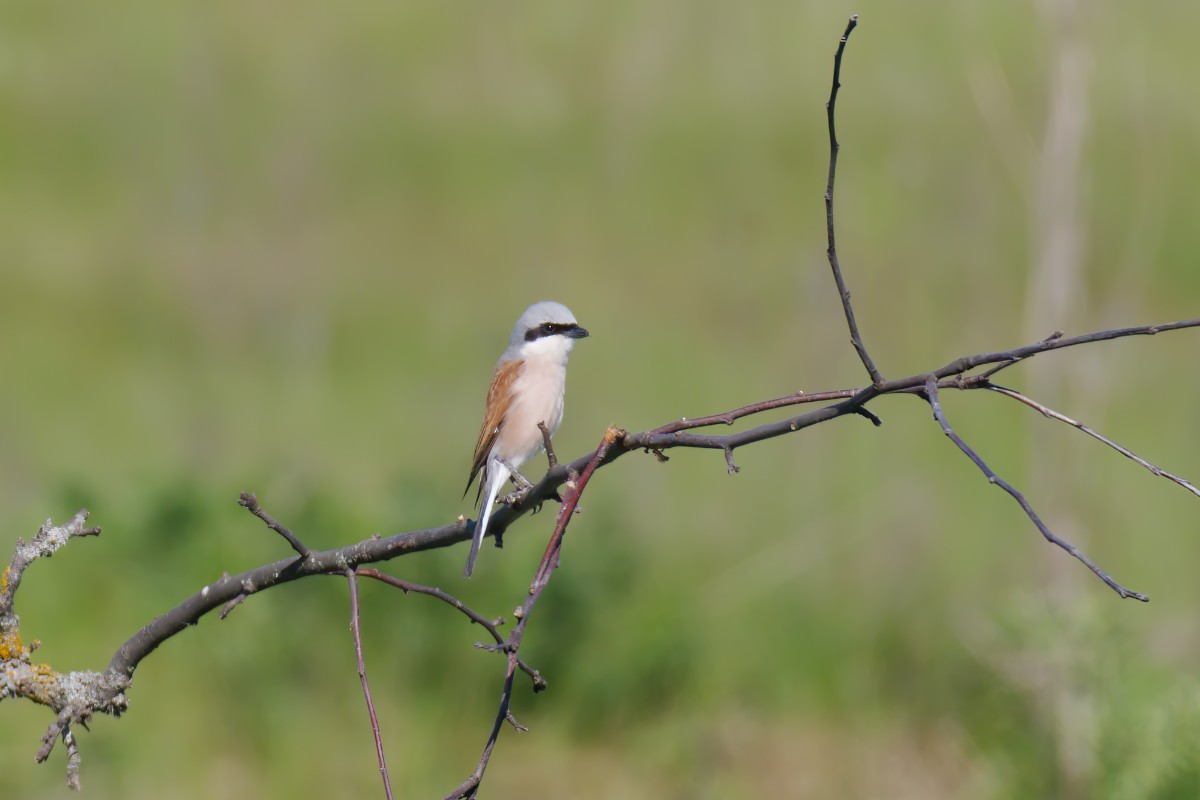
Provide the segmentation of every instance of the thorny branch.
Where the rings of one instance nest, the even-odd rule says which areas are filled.
[[[1050,351],[1110,340],[1200,327],[1200,319],[1108,330],[1067,337],[1059,332],[1038,342],[1001,351],[962,356],[935,370],[886,381],[870,358],[860,336],[835,248],[833,194],[838,149],[834,121],[842,55],[858,18],[852,16],[835,54],[833,84],[827,108],[830,139],[830,160],[826,199],[828,255],[853,344],[870,378],[869,386],[811,393],[798,392],[708,416],[681,419],[636,434],[610,428],[599,448],[566,464],[551,462],[547,472],[535,486],[495,512],[487,534],[499,537],[522,516],[557,496],[558,487],[568,484],[554,533],[512,631],[506,639],[497,631],[503,620],[488,620],[440,589],[411,584],[362,566],[426,550],[454,545],[471,539],[474,523],[461,517],[448,525],[385,536],[378,535],[338,548],[315,552],[263,511],[252,494],[243,495],[240,503],[287,541],[297,555],[232,576],[224,575],[147,624],[116,650],[105,672],[60,673],[31,659],[38,642],[22,644],[13,596],[30,562],[54,552],[72,538],[99,534],[99,528],[85,528],[86,511],[61,528],[47,522],[29,544],[19,541],[11,561],[0,577],[0,700],[20,696],[50,707],[56,713],[36,757],[41,761],[48,757],[55,742],[61,738],[67,751],[68,785],[78,788],[79,752],[72,728],[98,713],[119,716],[128,705],[125,693],[139,664],[164,642],[219,608],[221,617],[255,593],[314,575],[346,575],[352,589],[352,620],[357,628],[357,575],[374,578],[409,592],[428,594],[450,605],[487,630],[507,659],[502,699],[489,740],[474,774],[449,797],[472,797],[476,793],[500,728],[506,721],[520,729],[509,708],[515,671],[522,668],[533,679],[535,691],[546,686],[543,679],[516,656],[532,608],[558,562],[562,537],[580,494],[594,471],[631,452],[644,451],[666,461],[665,451],[679,447],[721,450],[729,472],[735,471],[734,449],[782,436],[847,415],[860,415],[879,425],[879,419],[866,405],[886,395],[920,395],[928,401],[943,432],[995,483],[1008,492],[1047,539],[1080,560],[1122,597],[1147,598],[1118,584],[1080,552],[1048,530],[1021,493],[999,477],[952,429],[940,404],[942,391],[984,389],[1003,394],[1091,435],[1146,468],[1200,495],[1191,483],[1166,472],[1091,429],[1012,390],[990,384],[995,373]],[[723,435],[699,432],[714,425],[727,425],[774,410],[816,403],[820,407]],[[361,658],[361,638],[356,635],[356,645],[382,773],[383,755]]]
[[[461,601],[438,588],[412,583],[381,572],[375,569],[359,567],[356,571],[358,575],[375,579],[399,589],[406,594],[411,593],[423,594],[434,597],[458,610],[475,623],[487,630],[497,645],[505,641],[498,629],[506,622],[503,617],[492,620],[486,618],[466,605]],[[537,693],[547,688],[547,682],[538,670],[531,668],[523,660],[518,660],[517,666],[531,678],[533,691]]]
[[[626,432],[610,426],[606,431],[599,446],[578,478],[567,481],[567,491],[563,497],[554,529],[523,604],[518,611],[518,621],[505,642],[494,649],[507,653],[507,667],[498,711],[490,734],[476,768],[470,777],[446,797],[446,800],[475,797],[503,724],[512,719],[510,708],[513,680],[518,661],[517,655],[529,617],[535,604],[548,584],[551,575],[558,565],[563,537],[576,508],[580,497],[605,454]]]

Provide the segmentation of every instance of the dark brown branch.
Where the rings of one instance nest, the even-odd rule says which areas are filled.
[[[625,437],[625,431],[610,426],[578,478],[568,481],[568,488],[562,499],[555,527],[518,615],[518,620],[505,643],[499,646],[508,656],[500,704],[491,732],[476,768],[472,775],[447,796],[446,800],[475,797],[502,727],[511,717],[510,707],[514,674],[517,666],[518,652],[532,609],[546,587],[553,572],[558,566],[563,538],[582,494],[595,471],[602,462],[609,450]]]
[[[1051,409],[1014,390],[995,385],[988,384],[980,387],[1016,400],[1032,408],[1048,418],[1063,422],[1098,440],[1148,470],[1153,474],[1164,478],[1182,487],[1195,495],[1200,496],[1200,489],[1185,479],[1160,468],[1091,428],[1065,415]]]
[[[306,559],[289,558],[217,580],[148,624],[118,649],[108,667],[114,678],[130,679],[139,662],[170,637],[196,623],[202,616],[225,605],[242,593],[251,594],[273,586],[318,574],[340,574],[347,568],[390,559],[411,553],[449,546],[471,539],[473,523],[462,518],[448,525],[381,537],[374,537],[336,549],[310,552]],[[844,399],[832,405],[726,436],[705,436],[676,428],[690,424],[716,424],[709,416],[625,436],[606,451],[596,466],[603,467],[628,452],[640,450],[659,451],[681,447],[725,450],[791,433],[853,412],[883,394],[910,393],[923,387],[927,374],[920,374],[885,382],[883,386],[830,393]],[[1104,331],[1034,343],[1009,350],[964,356],[931,373],[940,380],[962,375],[975,367],[1031,357],[1051,350],[1113,339],[1200,327],[1200,318],[1172,323]],[[519,503],[497,509],[488,533],[503,531],[536,505],[549,498],[566,479],[569,471],[581,472],[596,454],[592,452],[549,470]],[[796,395],[711,416],[740,418],[785,405],[808,402],[813,395]],[[964,388],[973,385],[969,376],[957,382]]]
[[[502,640],[493,623],[489,630],[509,659],[499,715],[476,774],[450,797],[473,797],[503,722],[519,727],[508,708],[516,668],[522,664],[516,656],[528,614],[557,563],[562,536],[580,493],[595,470],[634,450],[646,450],[665,462],[670,447],[721,449],[731,469],[733,449],[793,432],[849,414],[861,415],[879,425],[879,418],[865,406],[882,395],[924,393],[946,435],[988,476],[1020,504],[1046,538],[1085,563],[1123,596],[1146,598],[1122,588],[1074,548],[1048,531],[1019,492],[997,477],[953,431],[941,410],[938,390],[986,388],[990,375],[1049,350],[1112,339],[1200,326],[1200,318],[1162,325],[1101,331],[1065,339],[1060,333],[1034,344],[1006,351],[961,357],[937,370],[887,382],[875,367],[861,338],[836,250],[833,202],[839,144],[836,137],[835,110],[843,54],[858,17],[851,17],[835,53],[833,81],[827,107],[830,153],[826,200],[828,256],[854,347],[870,378],[870,387],[807,395],[799,393],[707,417],[679,421],[633,435],[611,429],[598,449],[566,465],[556,463],[547,431],[543,429],[550,467],[539,483],[510,506],[498,509],[488,533],[499,537],[512,523],[556,494],[558,486],[568,482],[568,498],[517,623],[507,640]],[[464,519],[440,527],[369,539],[329,551],[310,551],[296,536],[261,511],[253,495],[243,495],[242,504],[288,541],[299,557],[286,559],[232,576],[225,575],[145,626],[116,651],[106,672],[56,673],[29,660],[33,648],[22,646],[12,599],[27,563],[60,547],[69,537],[99,533],[98,529],[83,529],[79,516],[48,552],[24,556],[45,532],[47,542],[61,530],[41,531],[30,546],[20,544],[0,583],[0,654],[6,682],[0,689],[0,696],[22,696],[54,708],[57,717],[48,730],[39,758],[44,760],[60,737],[68,751],[68,780],[77,780],[78,753],[70,727],[84,723],[94,712],[118,715],[126,708],[125,692],[139,663],[165,641],[219,607],[223,616],[255,592],[312,575],[346,574],[351,582],[354,622],[358,618],[355,572],[361,565],[469,540],[474,524]],[[736,420],[779,408],[813,402],[832,403],[819,409],[723,436],[698,434],[691,430],[717,424],[732,425]],[[990,367],[981,373],[968,374],[977,367]],[[1121,452],[1152,468],[1120,447]]]
[[[440,600],[461,612],[473,622],[487,630],[497,645],[504,642],[505,638],[499,631],[499,627],[505,623],[504,618],[490,620],[472,609],[457,598],[438,588],[426,586],[405,581],[372,568],[361,567],[356,570],[358,575],[374,579],[399,589],[406,594],[411,593],[424,594]],[[518,667],[531,677],[533,692],[539,692],[547,688],[547,682],[539,671],[528,666],[525,662],[518,660]]]
[[[13,693],[59,709],[70,708],[69,719],[77,720],[93,713],[119,714],[127,707],[125,692],[139,663],[166,640],[198,622],[203,615],[226,606],[231,607],[258,591],[314,575],[344,574],[346,569],[470,540],[474,523],[461,518],[452,524],[385,537],[376,536],[346,546],[325,551],[308,551],[306,558],[291,557],[232,576],[226,574],[149,623],[116,650],[106,672],[74,672],[46,682],[28,662],[28,648],[21,647],[11,600],[29,558],[24,548],[37,547],[38,537],[28,545],[19,544],[0,596],[0,661],[8,657],[16,687]],[[699,448],[726,451],[795,432],[849,414],[859,414],[866,404],[883,395],[926,391],[930,376],[936,389],[972,389],[986,384],[986,378],[966,373],[977,367],[1023,360],[1053,350],[1112,339],[1200,327],[1200,318],[1158,325],[1109,330],[1043,341],[1003,351],[964,356],[931,373],[908,376],[861,389],[806,395],[792,395],[697,419],[681,420],[641,433],[623,435],[611,445],[552,468],[518,503],[497,510],[488,533],[499,533],[555,493],[571,474],[607,465],[628,452],[644,450],[660,455],[672,448]],[[820,400],[840,401],[805,413],[722,436],[697,434],[691,428],[726,423],[781,407]],[[43,538],[52,538],[58,546],[70,536],[93,535],[98,529],[84,529],[79,516],[67,527],[75,533],[44,532]],[[62,736],[63,726],[56,726],[51,741]],[[1082,556],[1062,542],[1060,546],[1082,560]],[[66,686],[74,690],[68,703]]]
[[[358,673],[369,715],[377,754],[378,765],[387,798],[391,800],[393,797],[380,730],[366,672],[360,625],[360,612],[358,596],[357,577],[354,570],[347,569],[346,574],[349,586],[351,613],[350,627],[354,642]]]
[[[837,159],[841,147],[836,137],[835,108],[838,92],[841,86],[840,79],[842,57],[850,35],[857,25],[858,16],[852,14],[835,53],[832,85],[829,99],[826,105],[830,150],[827,186],[825,196],[828,247],[827,255],[833,274],[851,337],[851,342],[858,354],[874,386],[879,386],[885,381],[868,353],[858,328],[851,302],[851,295],[843,276],[837,255],[834,219],[834,193]]]
[[[270,529],[282,536],[302,559],[307,557],[310,552],[309,548],[300,541],[290,530],[283,526],[266,513],[259,505],[255,494],[251,492],[242,492],[239,499],[239,504],[250,511],[254,515],[264,522]]]
[[[1055,535],[1045,524],[1035,512],[1022,493],[996,474],[982,459],[953,429],[948,422],[941,408],[936,377],[931,375],[927,379],[925,393],[934,415],[944,434],[980,469],[990,482],[998,486],[1010,495],[1020,506],[1046,539],[1079,560],[1122,598],[1131,598],[1146,602],[1150,599],[1146,595],[1130,590],[1117,582],[1073,545]]]
[[[798,392],[790,395],[749,405],[723,413],[694,418],[684,418],[653,429],[652,433],[665,434],[720,424],[731,425],[738,419],[765,411],[788,406],[850,398],[858,393],[860,389],[846,389],[815,393]]]

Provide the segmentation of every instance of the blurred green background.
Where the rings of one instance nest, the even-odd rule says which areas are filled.
[[[863,14],[846,59],[840,105],[839,246],[865,338],[885,375],[898,376],[1047,335],[1195,317],[1200,306],[1200,113],[1197,3],[704,2],[76,3],[10,1],[0,33],[0,549],[85,505],[105,531],[31,567],[17,601],[25,637],[43,640],[38,657],[62,670],[101,668],[129,634],[210,580],[285,556],[286,547],[235,504],[244,489],[315,547],[447,522],[471,509],[460,498],[490,370],[518,313],[534,299],[561,299],[594,334],[574,354],[559,452],[572,458],[592,448],[609,422],[635,430],[791,392],[862,385],[824,257],[825,103],[833,49],[851,11]],[[1078,433],[997,395],[946,394],[949,419],[1063,533],[1152,603],[1122,601],[1054,547],[945,440],[917,399],[881,399],[882,429],[848,418],[737,453],[742,473],[729,478],[719,453],[677,450],[668,465],[634,454],[598,475],[569,534],[561,568],[531,621],[523,652],[551,681],[537,697],[519,680],[513,708],[530,733],[504,732],[485,783],[485,797],[670,798],[1192,798],[1200,796],[1200,501]],[[171,640],[138,670],[129,715],[80,734],[88,798],[381,797],[367,717],[354,671],[345,581],[329,578],[278,588]],[[473,769],[496,707],[503,662],[470,646],[483,635],[443,605],[363,585],[367,660],[398,797],[441,797]],[[1180,332],[1058,353],[1004,373],[1005,381],[1100,429],[1166,468],[1200,479],[1196,333]],[[501,551],[486,547],[474,580],[460,579],[465,547],[403,558],[385,569],[451,591],[487,615],[507,614],[521,600],[552,523],[552,512],[522,521]],[[40,768],[32,759],[49,713],[22,700],[0,707],[0,797],[65,797],[62,747]]]

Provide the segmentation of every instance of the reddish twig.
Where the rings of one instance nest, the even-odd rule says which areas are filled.
[[[1117,582],[1073,545],[1055,535],[1045,524],[1035,512],[1022,493],[997,475],[970,446],[965,443],[949,424],[943,412],[939,401],[937,379],[931,375],[927,380],[925,390],[926,398],[944,434],[980,469],[990,482],[1000,487],[1016,501],[1047,540],[1059,547],[1080,561],[1122,598],[1131,598],[1146,602],[1150,599],[1146,595],[1130,590]]]
[[[695,418],[682,418],[674,422],[655,428],[651,432],[657,434],[666,434],[721,424],[732,425],[736,420],[772,409],[816,402],[826,402],[853,397],[862,390],[856,389],[844,389],[817,393],[799,392],[782,397],[751,404],[731,411]]]
[[[406,594],[411,593],[424,594],[440,600],[461,612],[473,622],[484,628],[493,638],[497,645],[505,640],[498,628],[506,622],[503,617],[491,621],[475,611],[458,599],[438,588],[425,586],[405,581],[372,568],[360,568],[356,570],[358,575],[374,579],[399,589]],[[532,688],[535,693],[544,690],[548,684],[539,671],[528,666],[525,662],[518,660],[518,667],[532,679]],[[486,649],[482,645],[476,644],[482,649]]]
[[[1184,488],[1196,496],[1200,496],[1200,489],[1185,479],[1160,468],[1091,428],[1065,415],[1051,409],[1014,390],[991,384],[986,384],[980,387],[1016,400],[1034,409],[1046,417],[1063,422],[1094,438],[1148,470],[1153,474],[1164,478]]]
[[[370,719],[377,752],[378,764],[387,799],[392,800],[393,796],[377,717],[367,677],[361,637],[357,580],[354,569],[346,569],[346,575],[349,586],[351,613],[350,627],[354,641],[358,672]]]
[[[476,768],[470,777],[446,797],[446,800],[475,797],[502,727],[511,717],[510,707],[514,675],[517,667],[517,655],[531,611],[544,590],[559,562],[562,540],[580,498],[587,484],[610,448],[625,436],[625,431],[610,426],[606,431],[599,446],[578,478],[568,482],[568,488],[562,499],[555,527],[539,564],[525,600],[519,610],[518,619],[507,640],[496,648],[507,653],[507,665],[500,704],[491,732]]]

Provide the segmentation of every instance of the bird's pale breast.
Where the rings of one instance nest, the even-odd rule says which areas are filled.
[[[507,459],[515,467],[541,452],[543,448],[542,435],[537,423],[544,421],[552,434],[557,430],[563,415],[563,392],[565,385],[565,364],[549,363],[545,360],[531,360],[526,362],[520,376],[514,384],[514,400],[504,425],[504,429],[493,451],[496,456]]]

